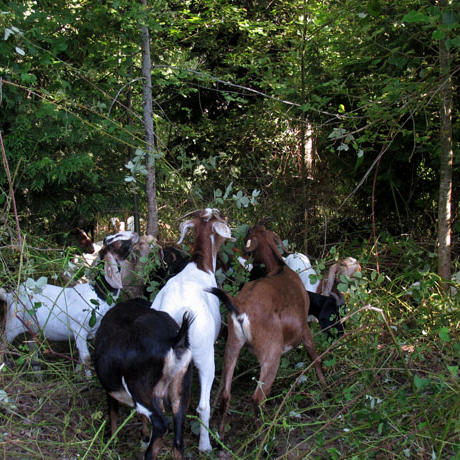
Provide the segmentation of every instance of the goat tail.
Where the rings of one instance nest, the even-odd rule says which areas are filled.
[[[189,329],[195,318],[195,317],[188,312],[183,315],[182,323],[177,334],[174,347],[175,349],[180,348],[184,348],[188,349],[190,347],[189,338]]]
[[[223,303],[230,313],[235,313],[233,314],[239,315],[240,313],[233,303],[232,300],[231,296],[228,294],[223,290],[222,289],[213,287],[214,288],[206,289],[206,291],[217,296],[222,303]]]

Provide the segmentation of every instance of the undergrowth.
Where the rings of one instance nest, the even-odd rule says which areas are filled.
[[[198,380],[196,374],[185,434],[186,458],[290,459],[460,459],[460,392],[459,375],[460,341],[459,283],[455,280],[445,291],[434,272],[430,252],[411,241],[387,241],[380,244],[378,271],[373,248],[334,248],[319,265],[325,266],[340,256],[354,255],[364,267],[361,276],[353,280],[343,279],[347,302],[345,335],[332,342],[312,324],[317,350],[321,353],[328,387],[321,387],[305,350],[301,346],[284,355],[271,395],[256,418],[250,401],[260,373],[255,358],[246,350],[240,355],[232,388],[232,399],[224,443],[212,432],[214,451],[201,455],[197,449],[199,421],[194,410],[198,403]],[[40,349],[32,355],[27,344],[30,337],[20,337],[12,344],[6,344],[2,335],[0,374],[0,457],[6,459],[126,459],[141,458],[144,450],[140,445],[140,418],[127,407],[121,408],[119,434],[112,440],[108,434],[105,394],[95,376],[89,379],[75,372],[75,350],[73,344],[49,343],[37,337]],[[32,242],[23,253],[4,247],[0,254],[0,275],[2,287],[13,287],[31,277],[47,276],[51,283],[54,273],[62,273],[66,255],[41,251],[37,242]],[[211,398],[216,399],[225,343],[223,332],[216,345],[216,378]],[[172,459],[172,435],[167,433],[160,459]],[[211,419],[211,428],[215,431],[219,418],[217,407]],[[38,361],[42,370],[35,370]]]

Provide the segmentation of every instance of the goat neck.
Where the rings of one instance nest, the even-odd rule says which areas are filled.
[[[95,280],[94,284],[94,288],[95,292],[99,298],[105,302],[110,298],[108,297],[116,298],[118,297],[120,290],[111,286],[105,279],[103,275],[98,275]]]
[[[193,254],[191,259],[197,266],[197,268],[207,273],[215,273],[216,267],[217,254],[225,239],[235,240],[231,236],[231,232],[227,224],[226,218],[221,215],[217,209],[211,208],[207,208],[201,211],[193,211],[191,219],[182,222],[180,226],[181,236],[178,245],[182,242],[188,229],[195,228],[195,240],[193,246]]]
[[[198,269],[208,273],[208,272],[215,273],[217,256],[219,250],[224,241],[224,239],[213,231],[212,226],[212,222],[207,222],[197,226],[197,232],[195,238],[193,255],[191,260],[196,263]]]
[[[286,265],[279,251],[277,244],[280,239],[275,233],[267,229],[262,225],[258,224],[249,230],[246,240],[245,251],[246,254],[252,254],[254,258],[254,263],[265,265],[266,271],[268,276],[278,273],[280,269]]]

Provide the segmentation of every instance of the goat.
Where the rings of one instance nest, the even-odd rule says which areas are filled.
[[[64,274],[64,278],[68,280],[70,285],[74,285],[78,283],[87,282],[88,278],[85,274],[84,276],[85,269],[92,268],[98,258],[98,254],[103,245],[103,242],[94,242],[83,229],[76,228],[69,233],[77,240],[77,247],[81,250],[81,254],[75,254],[68,262]]]
[[[345,302],[338,302],[335,297],[322,295],[316,292],[320,284],[319,280],[312,282],[309,275],[316,275],[309,259],[306,255],[299,253],[289,253],[283,260],[289,268],[298,273],[304,286],[308,293],[310,305],[308,320],[310,321],[315,320],[319,321],[321,329],[330,337],[333,337],[332,328],[335,327],[339,336],[344,333],[343,325],[340,321],[340,308]],[[267,271],[265,266],[261,264],[254,264],[253,266],[246,264],[250,273],[250,281],[254,281],[267,275]],[[279,245],[284,251],[288,252],[278,235],[272,232],[275,243]],[[243,266],[244,259],[239,261]]]
[[[132,298],[141,297],[144,292],[144,268],[148,260],[148,257],[151,252],[157,245],[155,239],[152,235],[146,235],[140,237],[135,249],[136,250],[131,251],[122,268],[121,272],[121,276],[123,284],[123,296],[127,298]]]
[[[125,231],[125,222],[120,220],[118,217],[111,217],[109,220],[112,227],[117,233],[120,232]]]
[[[158,253],[158,262],[156,267],[148,273],[148,282],[144,291],[144,296],[148,297],[153,292],[157,292],[162,289],[168,280],[184,269],[186,265],[190,262],[191,258],[188,254],[172,246],[167,246],[163,247],[160,247]]]
[[[161,247],[155,243],[152,236],[140,236],[139,249],[131,253],[122,270],[123,294],[126,298],[144,297],[149,298],[151,291],[158,292],[166,283],[169,279],[179,273],[187,264],[191,258],[184,252],[172,246]],[[151,268],[149,262],[153,262],[155,267]],[[147,266],[149,269],[147,273]]]
[[[337,289],[337,285],[340,281],[340,277],[343,275],[350,278],[357,272],[361,272],[361,266],[354,257],[347,257],[339,261],[330,267],[327,275],[321,280],[316,292],[320,293],[325,296],[333,296],[336,300],[338,306],[343,305],[345,301],[343,294]]]
[[[284,259],[287,265],[294,271],[298,273],[307,291],[316,292],[318,287],[320,283],[319,279],[314,281],[311,280],[310,275],[316,275],[316,271],[314,270],[310,261],[308,257],[301,253],[289,253]]]
[[[253,255],[254,263],[266,265],[267,276],[246,284],[235,298],[231,296],[221,289],[213,288],[208,291],[217,296],[229,310],[228,333],[224,356],[224,368],[223,375],[224,389],[222,395],[222,417],[219,430],[221,438],[224,434],[225,422],[230,402],[232,377],[239,354],[245,343],[249,343],[259,362],[261,369],[257,387],[252,398],[256,409],[269,394],[276,376],[282,354],[303,342],[314,364],[319,379],[324,386],[325,380],[307,320],[309,308],[309,298],[299,276],[285,264],[278,250],[274,233],[266,229],[263,225],[259,224],[249,230],[245,251]]]
[[[74,340],[79,353],[79,364],[76,370],[82,365],[86,366],[86,374],[90,375],[89,367],[90,361],[87,340],[94,335],[105,312],[111,308],[113,300],[117,297],[122,287],[122,282],[118,265],[123,263],[134,245],[138,240],[138,235],[130,231],[114,235],[111,246],[105,245],[99,253],[100,261],[104,261],[104,277],[98,275],[94,283],[88,282],[65,288],[49,284],[42,286],[32,286],[27,282],[22,283],[16,292],[6,293],[3,289],[0,293],[0,299],[7,303],[7,311],[5,323],[6,340],[9,344],[21,333],[29,332],[35,334],[42,332],[45,337],[51,340],[61,341]]]
[[[208,432],[210,413],[210,394],[215,375],[214,344],[220,331],[221,319],[218,299],[204,290],[217,286],[215,277],[216,261],[218,251],[225,239],[233,240],[226,220],[217,209],[207,208],[200,211],[195,211],[184,216],[189,218],[180,224],[181,235],[178,244],[182,242],[189,227],[195,229],[195,237],[191,260],[177,275],[171,278],[159,292],[152,303],[152,308],[167,312],[179,323],[185,311],[191,312],[195,318],[190,330],[190,341],[193,361],[198,370],[201,390],[199,404],[197,410],[203,423],[200,428],[199,450],[204,451],[212,450]]]
[[[145,460],[157,459],[160,448],[161,438],[167,430],[168,422],[163,414],[165,402],[169,402],[173,412],[174,428],[174,450],[175,458],[183,458],[184,449],[183,436],[183,427],[188,404],[191,382],[191,354],[188,333],[193,320],[189,314],[184,314],[181,327],[167,313],[151,309],[150,302],[143,299],[133,299],[119,303],[106,313],[96,334],[94,360],[96,373],[107,394],[111,432],[113,436],[117,428],[117,415],[119,402],[135,407],[137,412],[150,420],[152,427],[149,443],[144,455]]]
[[[75,228],[69,232],[69,236],[70,236],[75,240],[76,246],[80,249],[82,253],[88,254],[92,254],[96,251],[92,240],[85,231],[79,228]]]
[[[344,327],[341,321],[340,308],[345,308],[345,304],[339,305],[336,299],[332,296],[325,296],[315,292],[307,291],[310,301],[309,322],[313,316],[319,323],[321,330],[325,332],[328,337],[333,337],[332,328],[336,329],[338,335],[343,335],[344,331]]]

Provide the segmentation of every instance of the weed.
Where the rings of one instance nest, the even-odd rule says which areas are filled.
[[[459,375],[460,339],[459,282],[452,282],[458,294],[444,293],[426,255],[427,251],[410,242],[393,241],[380,248],[380,266],[387,270],[379,273],[372,263],[374,254],[365,247],[352,255],[360,260],[364,270],[359,278],[341,280],[347,303],[345,334],[333,342],[312,323],[316,346],[322,356],[328,387],[321,388],[302,345],[284,355],[271,395],[257,418],[253,414],[251,399],[259,373],[256,360],[245,348],[239,359],[232,388],[233,394],[224,445],[212,431],[214,451],[209,454],[199,454],[196,431],[199,421],[193,409],[198,405],[198,386],[195,378],[185,435],[186,458],[216,459],[220,456],[248,460],[265,458],[274,459],[454,459],[460,456],[460,394]],[[55,345],[44,342],[33,360],[41,360],[41,372],[34,371],[29,347],[2,344],[3,356],[0,371],[0,458],[11,460],[28,459],[126,459],[141,458],[143,450],[140,446],[140,418],[127,407],[121,408],[119,432],[113,439],[108,433],[105,395],[96,378],[88,379],[75,373],[72,358],[73,344],[64,344],[65,350],[57,350]],[[0,256],[0,278],[13,286],[29,277],[52,276],[62,261],[57,257],[38,257],[42,252],[24,252],[22,270],[17,274],[5,260],[5,251]],[[213,400],[218,389],[225,339],[221,336],[216,345],[216,381],[213,388]],[[172,437],[170,433],[165,438],[161,459],[172,459]],[[346,249],[338,247],[317,265],[326,266],[340,254],[348,255]],[[415,280],[420,280],[420,288],[415,295],[408,289]],[[219,420],[218,411],[214,411],[210,428],[214,431]],[[230,278],[223,278],[223,283],[231,283]]]

